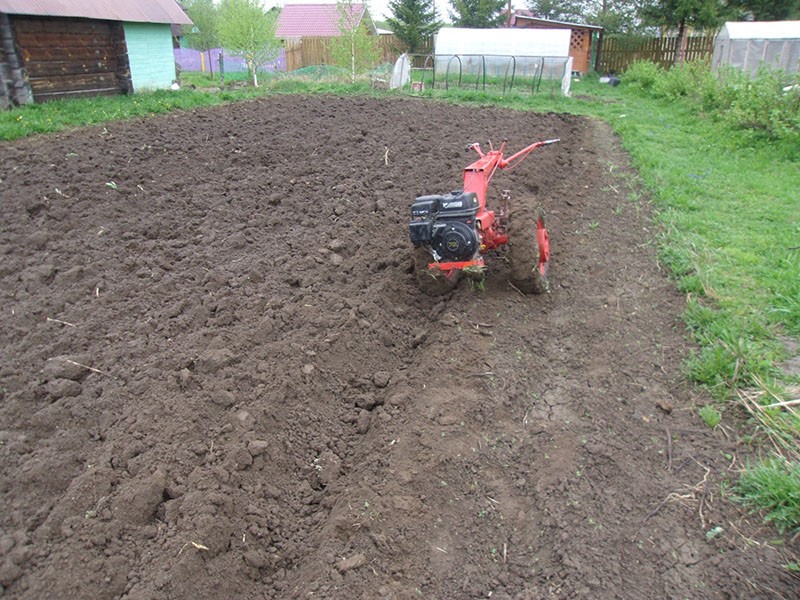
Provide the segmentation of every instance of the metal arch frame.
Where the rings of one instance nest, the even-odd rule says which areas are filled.
[[[510,62],[512,66],[511,77],[511,81],[508,87],[509,90],[513,90],[513,86],[515,78],[516,68],[516,56],[510,55],[511,60]],[[508,63],[507,61],[504,75],[503,90],[503,95],[507,94],[506,93],[506,85],[508,74]]]
[[[449,88],[449,80],[450,68],[453,61],[455,58],[458,62],[459,69],[458,72],[458,87],[460,88],[461,86],[463,70],[463,64],[459,55],[453,55],[448,62],[445,74],[445,90],[447,91]]]
[[[435,79],[436,75],[435,70],[435,56],[432,54],[409,54],[409,87],[413,87],[414,80],[413,79],[413,73],[417,71],[421,72],[421,76],[420,83],[424,83],[424,73],[427,71],[431,71],[432,77],[431,86],[435,88]],[[413,67],[413,59],[422,57],[426,58],[422,67]]]

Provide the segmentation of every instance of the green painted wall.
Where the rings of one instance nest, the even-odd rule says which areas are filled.
[[[134,93],[148,89],[169,88],[176,77],[170,24],[140,23],[125,22],[124,27],[131,74]]]

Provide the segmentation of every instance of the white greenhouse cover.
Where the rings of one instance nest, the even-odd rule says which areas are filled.
[[[441,28],[436,37],[435,50],[436,55],[475,55],[567,57],[569,52],[571,29],[535,29],[513,28],[491,29]]]
[[[513,72],[517,77],[535,75],[548,79],[561,79],[562,94],[569,97],[573,59],[569,56],[571,33],[570,29],[519,29],[511,28],[493,29],[441,28],[435,39],[435,66],[436,76],[446,76],[455,68],[454,77],[458,73],[482,76],[507,77]]]
[[[796,39],[800,40],[800,20],[796,21],[767,21],[745,22],[726,22],[719,35],[726,39]]]
[[[774,21],[770,22],[727,22],[716,38],[711,66],[716,69],[727,65],[740,69],[749,75],[754,76],[762,66],[783,70],[788,73],[798,72],[800,68],[800,21]]]

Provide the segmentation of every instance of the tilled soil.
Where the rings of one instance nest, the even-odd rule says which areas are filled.
[[[691,346],[679,317],[685,303],[656,261],[647,201],[629,187],[633,179],[617,141],[605,125],[585,118],[459,107],[418,100],[287,96],[70,132],[0,145],[0,189],[2,193],[0,363],[0,595],[11,598],[392,598],[792,598],[798,591],[771,530],[757,528],[719,493],[744,460],[724,429],[710,430],[695,414],[703,401],[680,374]],[[538,150],[517,169],[496,174],[492,190],[509,189],[519,207],[537,201],[546,211],[553,250],[549,294],[526,297],[509,285],[503,254],[491,257],[485,287],[465,283],[444,297],[425,297],[416,286],[407,222],[413,197],[458,188],[469,142],[508,139],[510,149],[555,136],[561,143]]]

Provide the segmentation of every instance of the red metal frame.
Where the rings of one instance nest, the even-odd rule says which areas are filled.
[[[515,167],[534,149],[560,141],[560,139],[553,139],[533,143],[507,158],[502,155],[507,141],[505,139],[497,150],[490,144],[490,151],[483,153],[479,143],[470,144],[467,149],[473,149],[480,157],[464,169],[464,192],[477,194],[479,206],[476,216],[476,223],[480,244],[480,255],[508,243],[507,215],[507,207],[503,206],[499,213],[487,208],[487,193],[489,184],[498,169],[504,170]],[[542,223],[537,221],[537,240],[540,250],[540,270],[544,276],[549,258],[549,239]],[[441,270],[447,272],[474,266],[480,267],[484,265],[482,256],[470,261],[452,262],[434,262],[429,264],[429,268]]]

